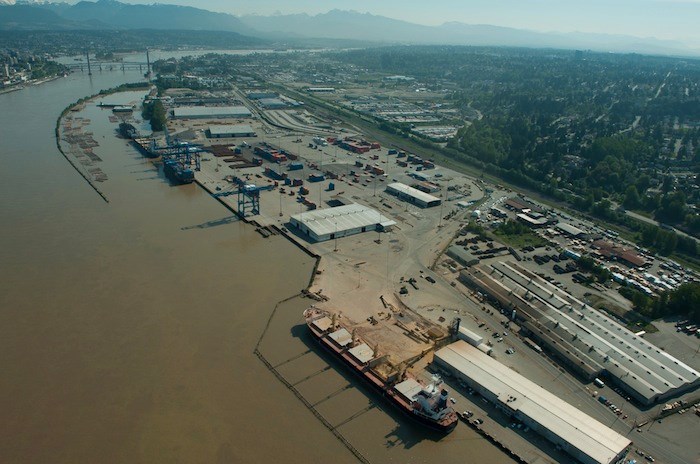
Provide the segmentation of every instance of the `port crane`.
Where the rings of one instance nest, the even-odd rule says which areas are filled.
[[[201,144],[191,144],[188,142],[183,142],[176,138],[173,140],[170,135],[167,125],[165,125],[164,129],[166,145],[161,147],[157,143],[155,139],[152,140],[152,150],[161,154],[164,160],[171,159],[179,163],[183,166],[189,168],[194,163],[195,167],[195,171],[200,171],[201,167],[201,153],[203,150]]]
[[[234,176],[232,180],[235,189],[223,192],[219,192],[212,194],[215,198],[237,195],[237,202],[239,215],[246,217],[260,214],[260,191],[271,190],[274,186],[262,186],[262,187],[247,183],[245,179]]]

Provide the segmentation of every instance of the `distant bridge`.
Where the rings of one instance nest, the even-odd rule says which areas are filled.
[[[90,61],[90,67],[92,72],[101,71],[128,70],[133,70],[137,69],[145,73],[148,67],[147,63],[137,62],[98,62]],[[87,72],[88,68],[87,62],[77,62],[65,65],[72,70],[78,70]]]

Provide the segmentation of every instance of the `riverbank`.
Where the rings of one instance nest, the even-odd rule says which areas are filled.
[[[95,157],[93,149],[97,143],[91,139],[87,140],[75,134],[70,114],[79,111],[97,98],[129,90],[149,89],[150,85],[146,83],[131,83],[120,85],[80,99],[64,108],[57,120],[54,132],[57,150],[71,165],[75,170],[105,202],[109,204],[109,199],[101,189],[97,187],[96,182],[107,180],[104,174],[100,169],[88,171],[78,165],[90,166],[92,161],[100,161],[99,157]],[[68,147],[64,147],[64,143],[68,144]],[[81,132],[79,127],[76,132]]]
[[[58,75],[56,76],[52,76],[40,79],[30,80],[25,81],[0,90],[0,95],[13,92],[19,91],[23,89],[28,86],[37,86],[60,79],[66,77],[63,75]]]

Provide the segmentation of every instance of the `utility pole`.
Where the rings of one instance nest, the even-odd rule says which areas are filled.
[[[321,146],[320,155],[320,166],[319,164],[320,175],[324,175],[323,172],[323,149]],[[319,203],[318,207],[321,208],[322,206],[322,195],[323,189],[321,184],[319,187]]]
[[[280,207],[279,216],[281,217],[283,216],[282,209],[282,193],[280,189],[279,204],[279,209]]]
[[[146,76],[148,81],[150,81],[151,75],[151,70],[150,61],[149,50],[150,49],[146,48],[147,70]]]
[[[86,54],[88,70],[88,75],[90,76],[92,75],[91,68],[90,58],[89,53],[89,49],[86,49]]]
[[[335,222],[335,232],[334,237],[335,241],[334,248],[334,252],[336,252],[338,251],[337,242],[338,244],[338,240],[337,219]]]
[[[441,228],[442,226],[443,212],[444,199],[443,198],[444,194],[445,193],[441,192],[440,197],[441,200],[440,205],[441,206],[440,211],[440,216],[438,228]]]

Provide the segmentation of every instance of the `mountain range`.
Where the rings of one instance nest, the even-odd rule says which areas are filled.
[[[681,42],[617,35],[578,33],[547,33],[487,25],[474,25],[452,22],[436,26],[426,26],[367,13],[335,10],[315,15],[300,14],[263,16],[257,15],[236,16],[197,8],[163,4],[126,4],[115,0],[81,1],[73,5],[57,2],[0,0],[0,30],[70,30],[137,29],[200,30],[235,32],[242,35],[273,40],[290,44],[305,39],[342,39],[387,44],[425,44],[511,46],[539,48],[588,49],[603,51],[700,56],[700,50],[691,48]]]

